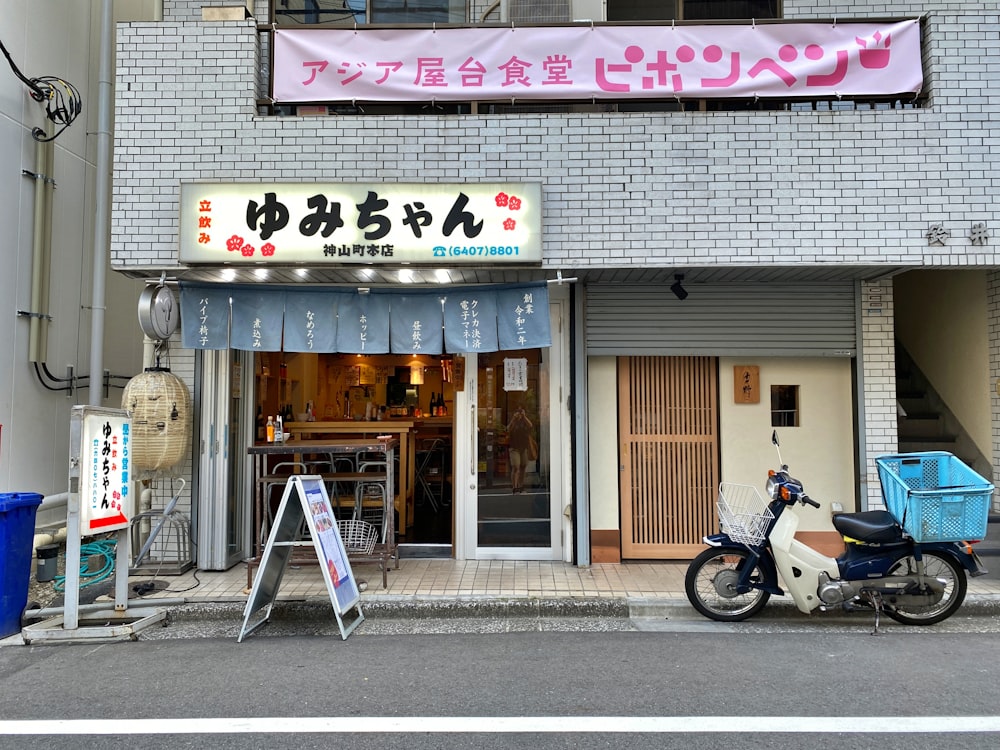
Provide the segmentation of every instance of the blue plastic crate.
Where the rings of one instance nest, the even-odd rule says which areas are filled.
[[[973,541],[985,539],[990,505],[994,486],[952,454],[941,451],[882,456],[875,460],[887,509],[916,542]]]

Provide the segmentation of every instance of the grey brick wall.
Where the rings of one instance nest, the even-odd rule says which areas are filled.
[[[1000,79],[1000,11],[992,10],[929,17],[932,107],[915,110],[831,112],[745,112],[387,117],[275,118],[255,116],[256,34],[254,22],[130,24],[119,27],[113,259],[116,268],[175,266],[178,183],[185,180],[522,180],[543,182],[546,265],[551,267],[811,263],[891,263],[964,267],[997,263],[996,246],[972,246],[967,237],[973,223],[1000,224],[992,186],[998,175],[998,105],[988,95],[989,81]],[[928,246],[926,231],[939,222],[952,234],[946,246]],[[856,17],[869,14],[857,4]]]
[[[861,472],[864,510],[881,509],[885,507],[875,461],[878,456],[898,453],[897,428],[894,321],[893,284],[890,278],[878,282],[863,283],[861,291],[861,350],[859,358],[863,369],[864,387],[863,405],[865,436],[864,465]]]

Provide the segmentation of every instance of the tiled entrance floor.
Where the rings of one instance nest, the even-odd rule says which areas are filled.
[[[390,568],[387,588],[381,588],[381,573],[375,564],[356,564],[352,566],[357,580],[369,583],[362,598],[395,597],[516,597],[549,598],[615,597],[661,599],[684,599],[685,563],[655,562],[600,564],[582,567],[560,562],[512,561],[462,561],[446,559],[402,559],[398,570]],[[245,565],[240,564],[224,572],[190,571],[178,576],[135,576],[130,579],[130,588],[141,581],[156,580],[154,591],[143,598],[183,598],[192,602],[245,601],[247,580]],[[278,591],[278,599],[297,599],[328,596],[318,566],[305,565],[287,570]],[[1000,595],[1000,579],[992,577],[969,579],[969,595]],[[1000,568],[1000,559],[995,558],[991,561]]]

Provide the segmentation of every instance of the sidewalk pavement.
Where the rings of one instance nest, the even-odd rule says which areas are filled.
[[[390,567],[387,588],[381,588],[382,574],[376,563],[352,564],[356,580],[368,584],[361,596],[362,607],[374,608],[391,616],[433,616],[434,610],[449,611],[463,608],[471,610],[488,602],[528,603],[545,602],[548,608],[558,612],[561,603],[569,612],[583,612],[590,606],[596,613],[617,609],[634,614],[638,608],[648,611],[658,606],[691,608],[684,592],[685,562],[627,562],[616,564],[595,564],[584,567],[557,561],[470,560],[402,558],[397,569]],[[238,565],[226,572],[189,571],[181,576],[147,576],[130,578],[130,588],[152,581],[153,590],[141,598],[154,604],[157,599],[183,598],[187,604],[212,603],[246,603],[248,592],[245,565]],[[314,602],[329,606],[329,598],[318,565],[289,566],[274,598],[278,602]],[[1000,574],[969,579],[967,599],[970,603],[981,598],[1000,605]],[[986,565],[1000,573],[1000,557],[986,558]],[[791,599],[787,597],[772,597],[773,602]]]
[[[416,621],[452,621],[444,627],[423,632],[497,632],[540,628],[590,630],[632,629],[641,619],[691,619],[707,623],[689,604],[684,593],[685,562],[631,562],[580,567],[568,563],[540,561],[474,561],[403,558],[398,569],[390,568],[387,588],[381,588],[382,574],[375,563],[352,564],[356,581],[368,583],[359,602],[367,618],[361,631],[376,634],[407,632],[405,623]],[[239,633],[248,596],[246,566],[241,564],[222,572],[193,571],[171,576],[146,575],[129,577],[130,609],[161,606],[168,611],[172,627],[145,629],[142,638],[234,637]],[[284,572],[267,629],[269,635],[329,635],[338,633],[331,616],[331,603],[318,565],[291,566]],[[1000,575],[970,579],[967,598],[962,611],[969,616],[1000,618]],[[777,619],[804,618],[787,597],[774,597],[758,618]],[[1000,557],[987,558],[985,563],[1000,572]],[[11,636],[0,645],[13,645],[20,636]],[[831,611],[822,617],[827,621],[838,616]],[[114,601],[107,594],[97,601]]]

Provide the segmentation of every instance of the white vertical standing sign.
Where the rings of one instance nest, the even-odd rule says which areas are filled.
[[[79,606],[81,537],[117,531],[115,575],[115,612],[123,612],[127,609],[130,543],[129,528],[133,505],[130,488],[131,436],[131,418],[126,410],[87,406],[74,406],[71,420],[69,486],[70,490],[67,511],[67,539],[64,618],[63,627],[70,631],[79,626]]]

